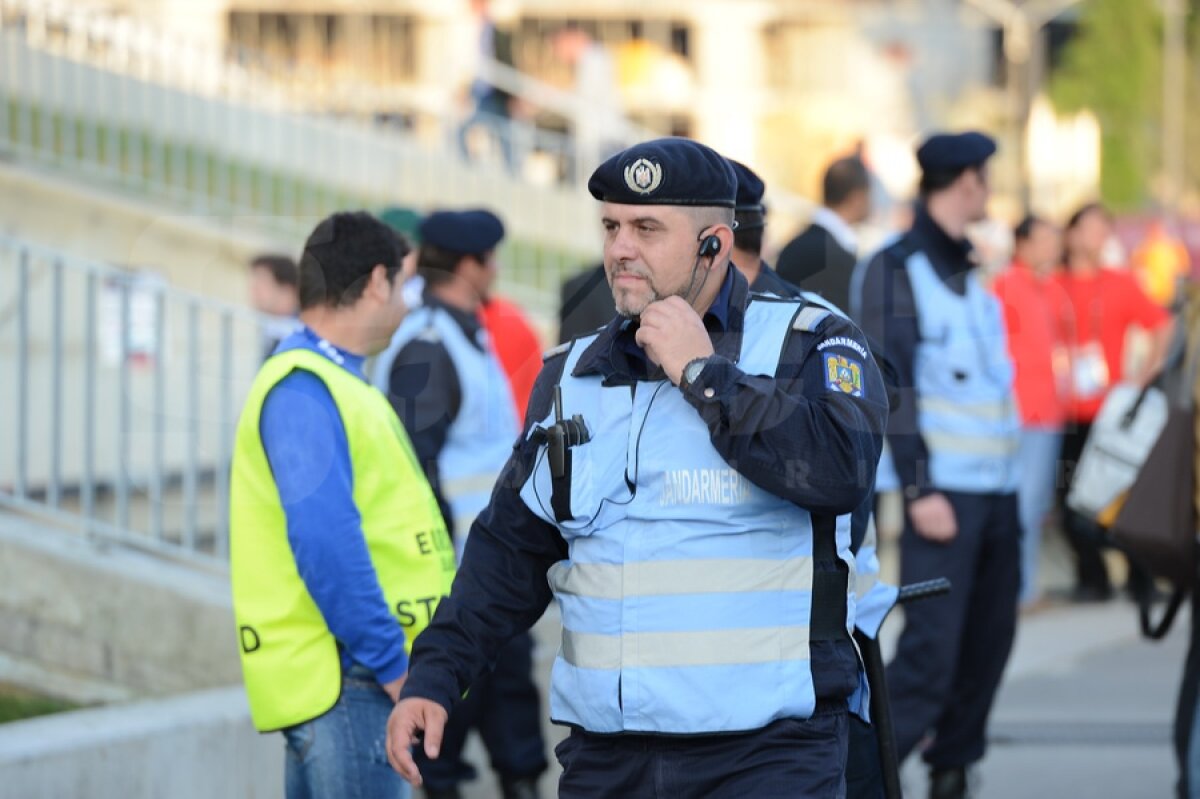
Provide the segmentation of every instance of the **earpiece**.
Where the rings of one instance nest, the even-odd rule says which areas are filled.
[[[698,257],[710,257],[715,256],[720,253],[721,247],[721,242],[718,236],[714,235],[710,235],[702,240],[698,252]]]

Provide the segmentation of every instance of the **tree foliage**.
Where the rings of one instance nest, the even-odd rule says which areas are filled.
[[[1162,13],[1156,0],[1088,0],[1083,7],[1076,36],[1065,47],[1062,64],[1051,79],[1050,98],[1059,111],[1072,112],[1088,109],[1095,114],[1101,127],[1101,193],[1106,202],[1119,209],[1133,209],[1147,203],[1151,182],[1161,162],[1162,69]]]

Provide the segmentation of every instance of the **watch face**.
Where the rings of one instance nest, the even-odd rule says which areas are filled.
[[[696,380],[707,362],[700,359],[689,364],[685,369],[684,376],[687,383],[690,384]]]

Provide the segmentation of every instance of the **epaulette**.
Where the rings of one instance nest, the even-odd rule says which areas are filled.
[[[832,311],[813,304],[807,304],[797,314],[792,325],[793,330],[805,332],[815,332],[826,319],[834,315]]]
[[[441,337],[439,332],[435,327],[431,326],[424,329],[414,337],[417,340],[429,343],[441,343]]]
[[[567,353],[570,349],[573,341],[568,341],[554,347],[543,353],[542,357],[543,363],[557,356]]]

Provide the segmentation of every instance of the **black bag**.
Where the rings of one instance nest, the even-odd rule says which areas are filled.
[[[1109,530],[1115,544],[1154,576],[1171,581],[1173,591],[1162,617],[1157,623],[1152,622],[1152,597],[1139,597],[1139,612],[1142,631],[1148,637],[1159,640],[1167,633],[1181,604],[1195,584],[1197,577],[1197,536],[1194,471],[1195,447],[1195,411],[1192,392],[1197,368],[1195,354],[1190,358],[1184,358],[1188,333],[1181,314],[1178,330],[1163,370],[1153,384],[1167,396],[1167,418]]]

